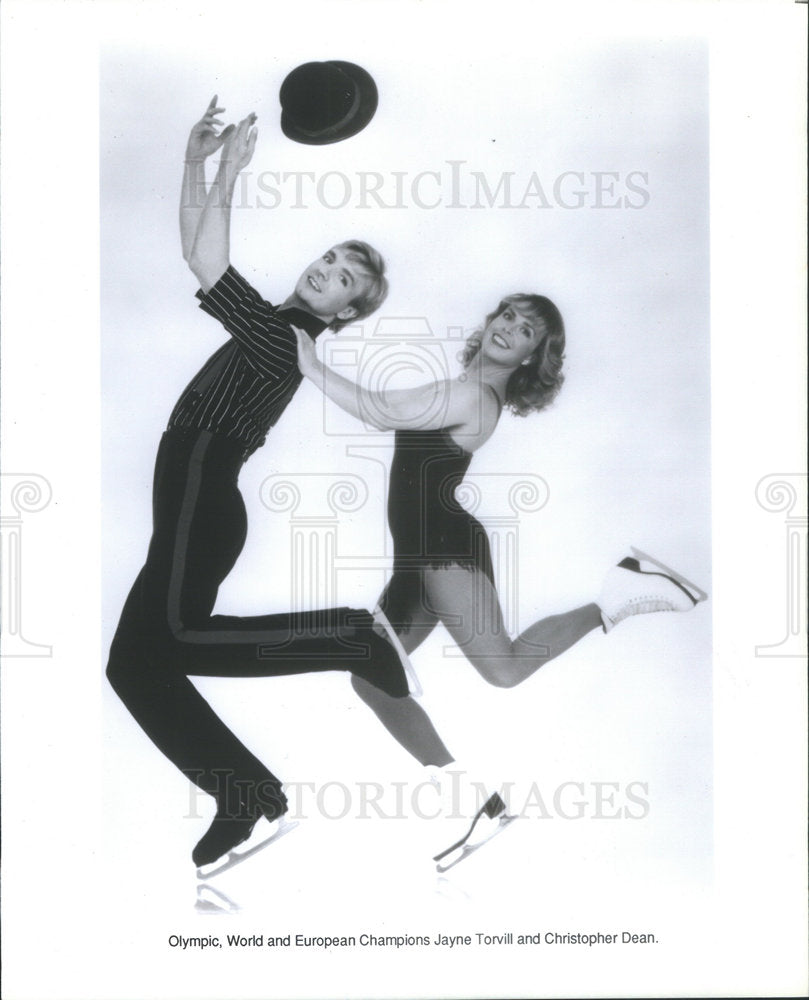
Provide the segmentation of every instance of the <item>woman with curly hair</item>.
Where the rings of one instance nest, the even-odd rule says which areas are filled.
[[[547,408],[562,386],[565,331],[560,311],[547,297],[530,294],[507,295],[468,342],[461,358],[465,370],[456,378],[411,389],[372,392],[327,369],[316,357],[312,340],[299,332],[299,368],[342,408],[375,427],[396,431],[388,500],[388,520],[394,543],[394,573],[379,602],[399,642],[410,654],[441,621],[474,668],[490,685],[516,687],[595,628],[608,629],[628,615],[661,610],[688,610],[707,595],[663,565],[637,551],[609,573],[599,601],[536,622],[514,640],[507,635],[494,580],[487,535],[482,525],[456,502],[454,495],[478,449],[492,436],[504,407],[521,416]],[[423,711],[411,698],[393,699],[359,678],[351,684],[397,740],[424,765],[446,766],[454,760]]]

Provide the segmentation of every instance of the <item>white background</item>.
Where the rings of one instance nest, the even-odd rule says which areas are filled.
[[[5,991],[7,996],[577,995],[802,992],[804,965],[803,830],[804,663],[754,655],[755,648],[783,637],[787,588],[784,515],[763,512],[754,495],[763,475],[801,470],[802,309],[799,216],[801,111],[804,9],[785,3],[579,7],[569,19],[547,5],[499,4],[497,17],[468,5],[350,2],[267,13],[264,7],[164,9],[151,4],[4,4],[3,113],[3,472],[45,475],[54,490],[51,505],[26,519],[21,604],[25,636],[52,645],[52,657],[3,659]],[[155,444],[177,392],[222,336],[196,308],[174,228],[185,133],[215,91],[233,116],[259,113],[256,170],[444,170],[448,158],[497,178],[504,169],[552,180],[563,171],[647,171],[651,201],[645,209],[453,210],[253,209],[234,213],[233,261],[270,299],[284,296],[300,267],[332,242],[354,232],[381,246],[394,284],[384,315],[426,317],[440,343],[448,327],[472,328],[501,293],[518,287],[546,292],[560,304],[569,329],[568,382],[553,411],[525,421],[506,418],[472,467],[477,473],[542,474],[551,490],[547,507],[520,523],[518,623],[591,599],[605,568],[631,543],[655,549],[711,591],[711,601],[684,618],[630,622],[608,638],[596,635],[516,693],[485,688],[438,634],[413,658],[428,692],[424,704],[459,757],[548,796],[565,780],[584,783],[591,806],[582,820],[526,818],[442,882],[427,863],[437,823],[310,815],[289,838],[215,885],[242,909],[228,918],[199,917],[188,850],[204,828],[204,805],[190,818],[188,786],[150,746],[101,679],[115,617],[148,541],[149,484]],[[249,682],[205,681],[204,691],[228,721],[287,780],[323,782],[419,782],[421,774],[354,700],[343,676]],[[357,473],[344,448],[369,440],[304,387],[242,479],[252,518],[249,548],[220,596],[223,611],[284,609],[290,571],[285,515],[271,514],[256,499],[266,474]],[[169,934],[449,933],[620,930],[655,931],[659,945],[611,950],[474,948],[433,957],[418,951],[177,952],[166,945]],[[317,149],[289,144],[277,125],[276,91],[288,68],[308,59],[337,57],[363,63],[380,83],[381,107],[370,127],[349,143]],[[650,813],[643,821],[592,820],[592,782],[648,782]],[[368,505],[339,539],[362,565],[370,534],[383,539],[381,494],[373,480]],[[373,602],[382,576],[358,571],[339,578],[340,603]],[[708,312],[707,143],[710,123],[711,318]]]

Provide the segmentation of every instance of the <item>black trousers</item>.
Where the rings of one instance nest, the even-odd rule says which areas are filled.
[[[373,633],[369,612],[346,608],[290,614],[244,617],[212,615],[218,588],[233,566],[246,540],[246,514],[237,479],[243,460],[243,446],[227,438],[200,431],[172,430],[163,435],[157,457],[153,491],[153,532],[145,564],[128,595],[110,651],[107,675],[113,687],[154,744],[194,783],[217,798],[219,805],[233,811],[260,806],[266,813],[283,811],[284,801],[279,779],[233,735],[190,681],[188,676],[262,677],[322,670],[346,669],[372,678],[375,652],[389,645]]]

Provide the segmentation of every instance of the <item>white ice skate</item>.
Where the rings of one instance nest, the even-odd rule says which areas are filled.
[[[629,616],[664,611],[689,611],[698,603],[707,599],[707,593],[678,573],[655,558],[635,548],[631,548],[632,556],[624,559],[607,574],[597,603],[600,608],[604,631],[608,632],[618,623]]]

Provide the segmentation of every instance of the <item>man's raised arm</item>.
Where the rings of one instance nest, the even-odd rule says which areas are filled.
[[[257,116],[251,113],[236,126],[226,137],[216,177],[209,191],[198,221],[195,238],[188,260],[189,266],[199,281],[203,292],[207,292],[219,279],[229,266],[231,204],[236,180],[240,172],[251,161],[258,132],[253,126]]]
[[[215,128],[223,124],[216,116],[225,110],[217,105],[217,95],[214,95],[203,117],[193,126],[187,143],[179,214],[181,239],[183,258],[188,261],[195,241],[199,222],[205,205],[207,195],[205,177],[205,160],[222,145],[235,126],[230,125],[220,133]]]

